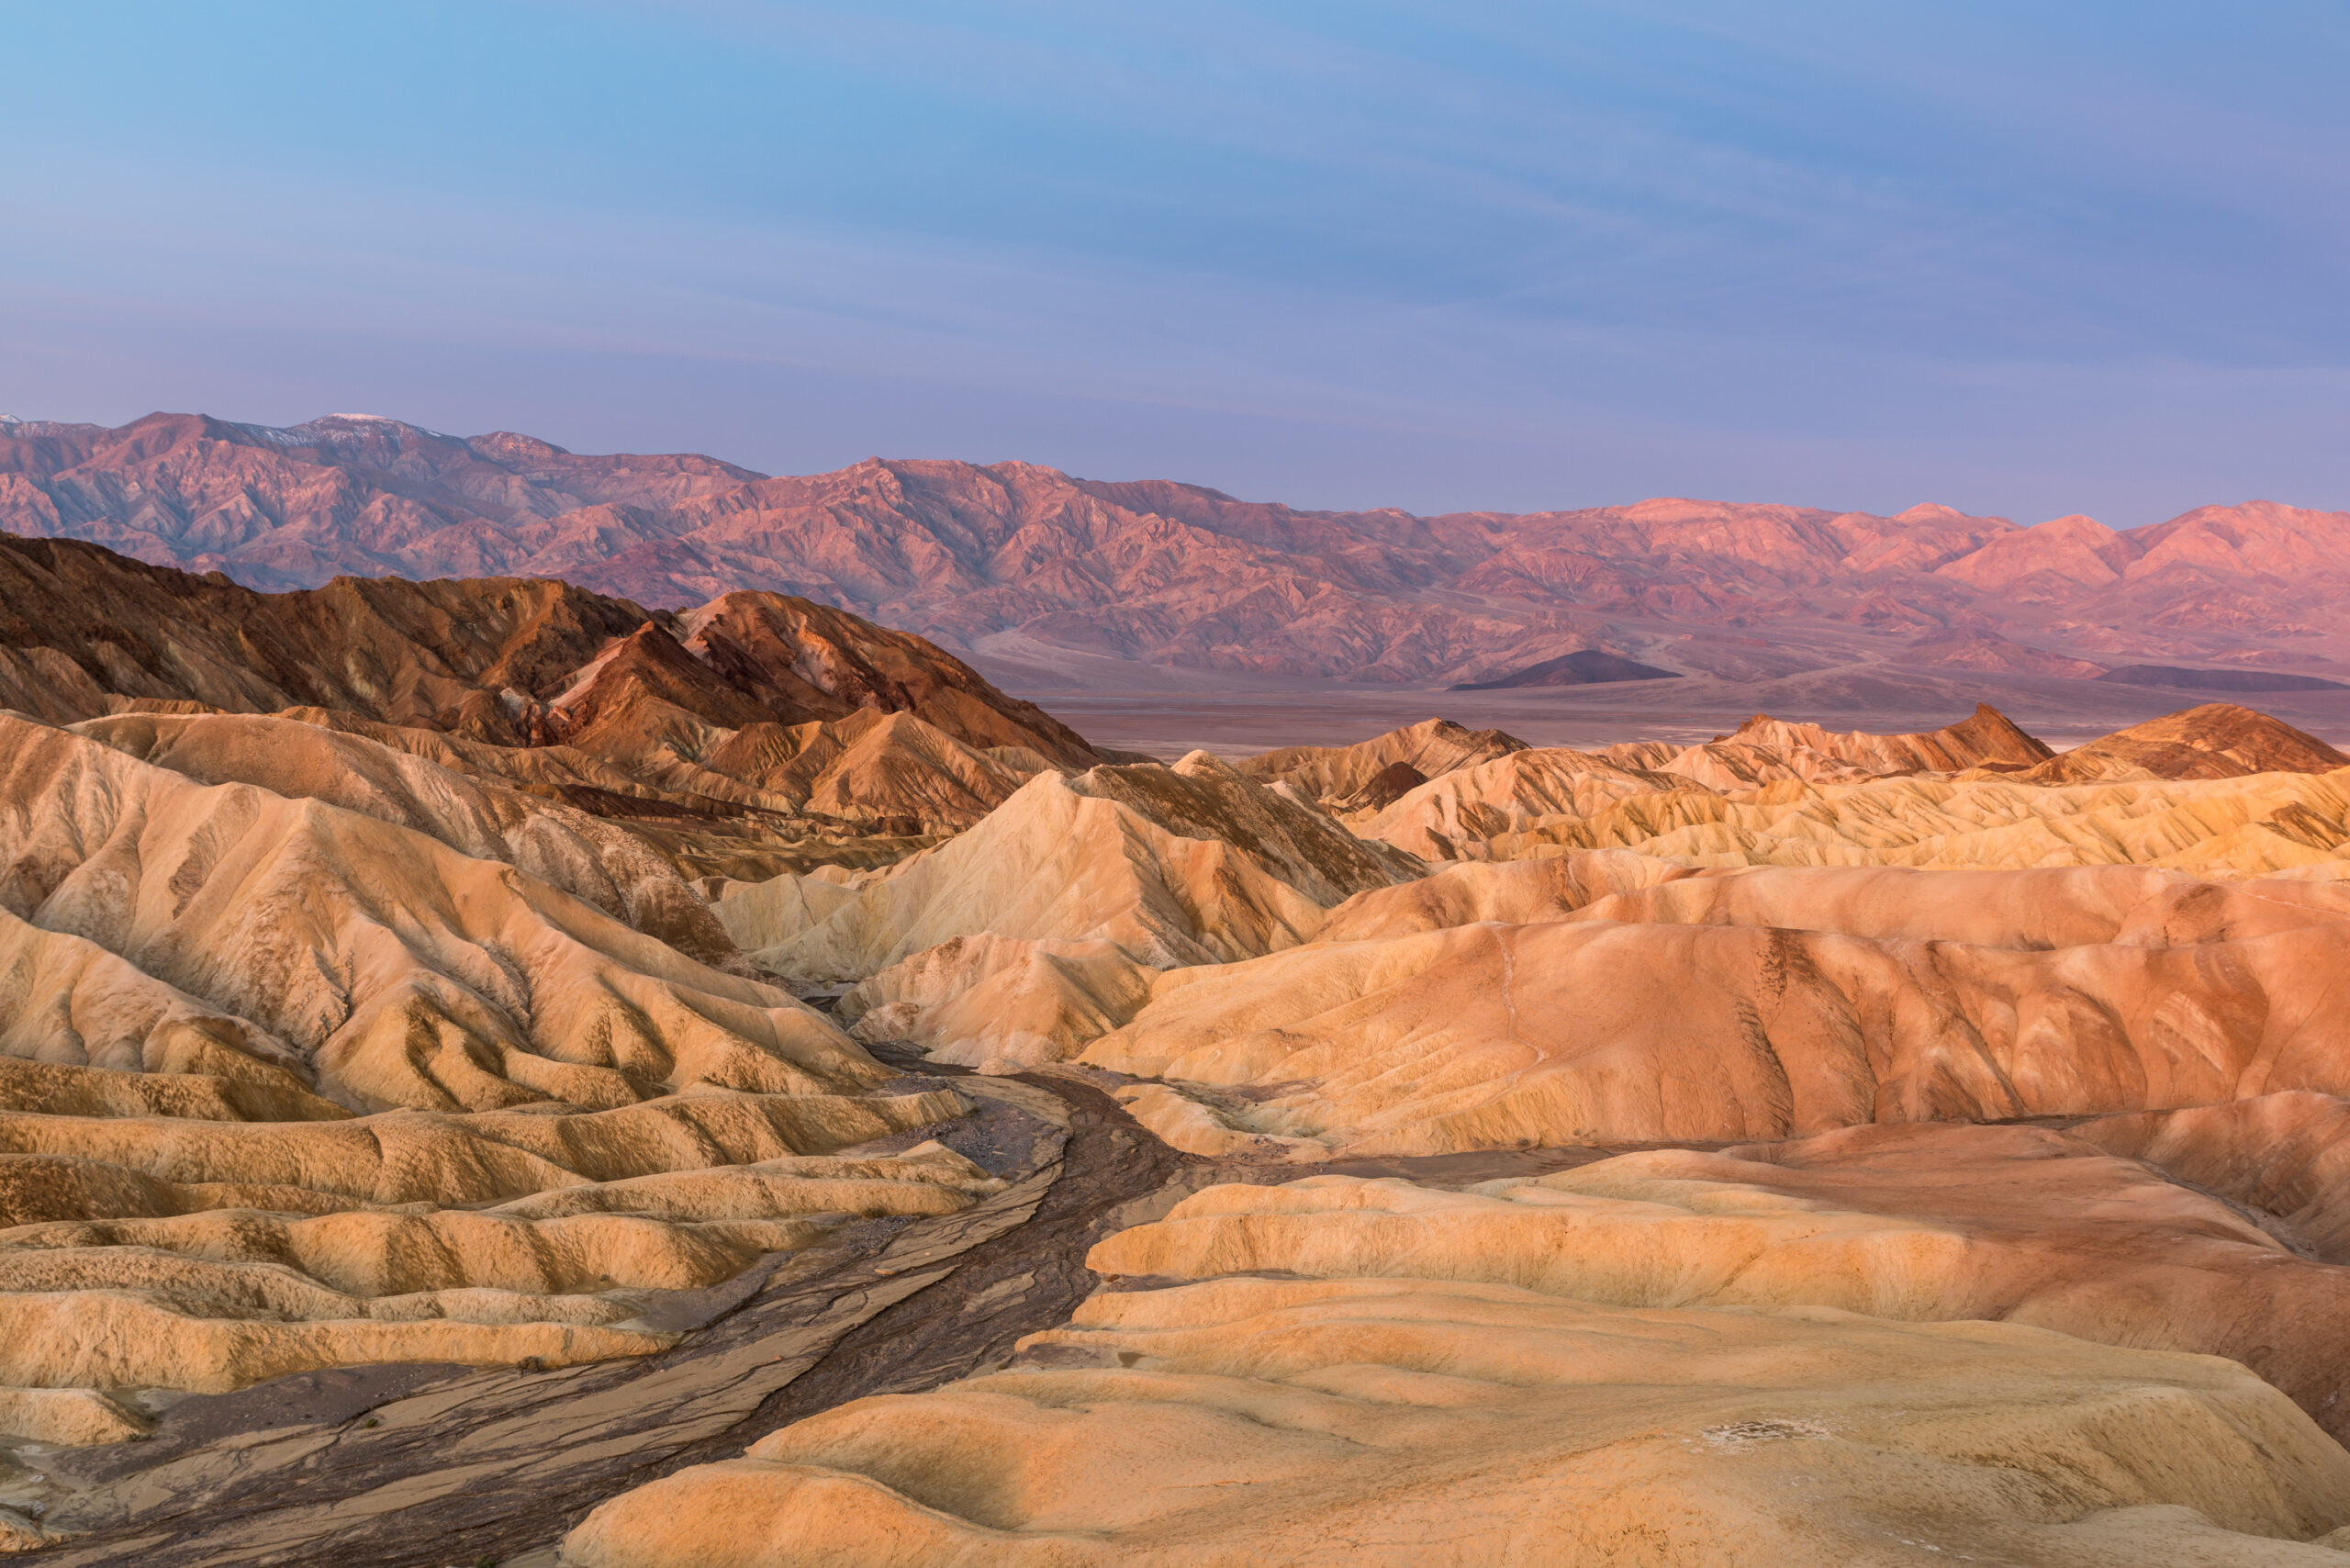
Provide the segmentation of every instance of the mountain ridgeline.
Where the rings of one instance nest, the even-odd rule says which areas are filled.
[[[913,632],[960,653],[1137,680],[1169,666],[1281,679],[1491,687],[1625,678],[1553,662],[1580,654],[1734,683],[1850,665],[2069,681],[2129,667],[2132,680],[2215,690],[2281,689],[2350,661],[2350,515],[2261,502],[2201,507],[2159,525],[2120,532],[2078,516],[2030,527],[1926,504],[1887,516],[1794,506],[1677,499],[1528,514],[1306,511],[1173,482],[1090,481],[1032,464],[870,460],[828,474],[775,478],[702,456],[584,456],[520,434],[451,437],[378,417],[332,416],[282,429],[162,413],[119,426],[0,422],[0,530],[88,540],[143,559],[269,588],[317,588],[338,576],[551,576],[655,609],[683,609],[742,588],[797,596]]]

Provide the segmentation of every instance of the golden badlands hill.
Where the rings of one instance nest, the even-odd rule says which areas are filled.
[[[2350,1046],[2334,993],[2350,935],[2350,764],[2316,740],[2242,708],[2199,708],[2059,755],[1988,709],[1944,729],[1881,736],[1761,718],[1711,743],[1561,750],[1432,721],[1360,745],[1163,765],[1105,754],[923,640],[766,592],[672,613],[542,580],[358,581],[266,595],[53,541],[0,545],[0,1544],[48,1562],[690,1564],[1024,1562],[2326,1563],[2350,1546]],[[446,454],[449,486],[498,487],[477,461]]]
[[[2325,864],[2343,839],[2333,780],[2350,757],[2281,722],[2228,704],[2209,704],[2109,735],[2057,756],[1989,709],[1962,725],[1923,735],[1854,736],[1757,718],[1736,734],[1695,747],[1641,742],[1598,749],[1523,748],[1430,778],[1379,808],[1346,813],[1355,830],[1432,859],[1506,859],[1579,849],[1619,847],[1703,864],[1893,864],[1948,868],[2138,862],[2240,874]],[[2104,826],[2127,823],[2121,844],[2105,843]],[[2048,790],[2087,779],[2113,787],[2098,790]],[[2228,780],[2217,790],[2177,788],[2197,780]]]
[[[1435,776],[1528,749],[1527,743],[1496,730],[1471,731],[1443,719],[1436,719],[1348,746],[1297,746],[1264,752],[1237,765],[1242,773],[1264,782],[1285,782],[1332,811],[1382,807]]]
[[[506,864],[465,855],[415,829],[242,784],[207,786],[68,732],[0,716],[6,811],[0,812],[0,946],[6,946],[6,1128],[7,1346],[0,1383],[34,1388],[225,1390],[301,1368],[393,1360],[568,1360],[652,1349],[661,1336],[605,1328],[641,1315],[596,1290],[714,1284],[758,1256],[816,1233],[791,1216],[864,1205],[962,1206],[987,1185],[983,1172],[943,1149],[861,1162],[823,1156],[959,1114],[953,1092],[894,1091],[891,1074],[788,993],[714,969]]]
[[[1129,1023],[1089,1045],[1081,1059],[1123,1073],[1224,1090],[1240,1101],[1222,1117],[1243,1130],[1300,1140],[1303,1152],[1438,1153],[1569,1142],[1774,1138],[1877,1121],[1993,1120],[2199,1104],[2289,1088],[2350,1092],[2350,1026],[2323,1001],[2350,890],[2260,882],[2224,888],[2141,868],[1999,872],[1760,869],[1683,877],[1599,899],[1561,917],[1516,926],[1483,923],[1385,935],[1369,909],[1353,910],[1344,935],[1260,959],[1158,976]],[[1403,924],[1418,926],[1428,905],[1411,900]]]

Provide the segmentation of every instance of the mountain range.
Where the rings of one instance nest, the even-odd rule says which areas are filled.
[[[1596,651],[1730,688],[1815,676],[2072,692],[2120,666],[2139,685],[2257,691],[2281,673],[2322,678],[2350,667],[2350,514],[2264,502],[2200,507],[2158,525],[2119,531],[2077,515],[2031,526],[1925,504],[1888,516],[1806,507],[1669,498],[1529,514],[1304,510],[1170,481],[1099,482],[1027,463],[869,460],[824,475],[772,477],[701,455],[585,456],[509,431],[459,439],[380,417],[339,414],[278,429],[161,412],[121,426],[0,421],[0,530],[87,540],[148,561],[273,589],[314,588],[341,576],[549,576],[655,609],[687,608],[738,588],[795,595],[922,634],[996,676],[1042,690],[1212,685],[1491,685],[1578,651]]]

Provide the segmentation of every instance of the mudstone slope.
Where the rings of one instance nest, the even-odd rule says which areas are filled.
[[[700,1337],[795,1290],[822,1304],[732,1357],[705,1436],[552,1502],[489,1554],[576,1564],[1353,1562],[2326,1563],[2350,1546],[2350,1045],[2336,996],[2350,926],[2350,760],[2286,723],[2212,703],[2058,753],[1987,707],[1942,728],[1878,735],[1760,716],[1711,742],[1562,749],[1433,721],[1352,745],[1161,764],[1107,755],[937,647],[804,599],[733,591],[678,613],[537,579],[361,580],[267,595],[58,540],[0,543],[0,1539],[85,1561],[233,1562],[265,1502],[203,1518],[205,1491],[287,1433],[364,1466],[369,1388],[483,1389],[471,1366],[543,1381],[527,1431],[585,1429],[586,1372],[638,1367],[643,1404],[691,1382]],[[977,1326],[909,1383],[900,1316]],[[444,492],[498,488],[479,452],[442,454]],[[1082,1104],[1122,1152],[1063,1162]],[[412,1484],[452,1497],[470,1483],[426,1452]],[[1102,1169],[1162,1172],[1085,1206]],[[1191,505],[1149,487],[1113,487],[1116,505]]]

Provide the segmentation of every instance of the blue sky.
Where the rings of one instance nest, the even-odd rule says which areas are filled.
[[[115,423],[159,407],[279,423],[333,409],[385,412],[457,432],[518,428],[584,451],[699,449],[773,472],[815,472],[872,454],[1032,459],[1097,477],[1174,476],[1303,506],[1539,509],[1676,494],[1889,510],[1925,499],[2033,521],[2079,510],[2122,527],[2250,497],[2350,509],[2350,6],[2329,4],[1555,4],[1057,5],[151,4],[0,0],[0,124],[9,181],[0,219],[0,412]]]

